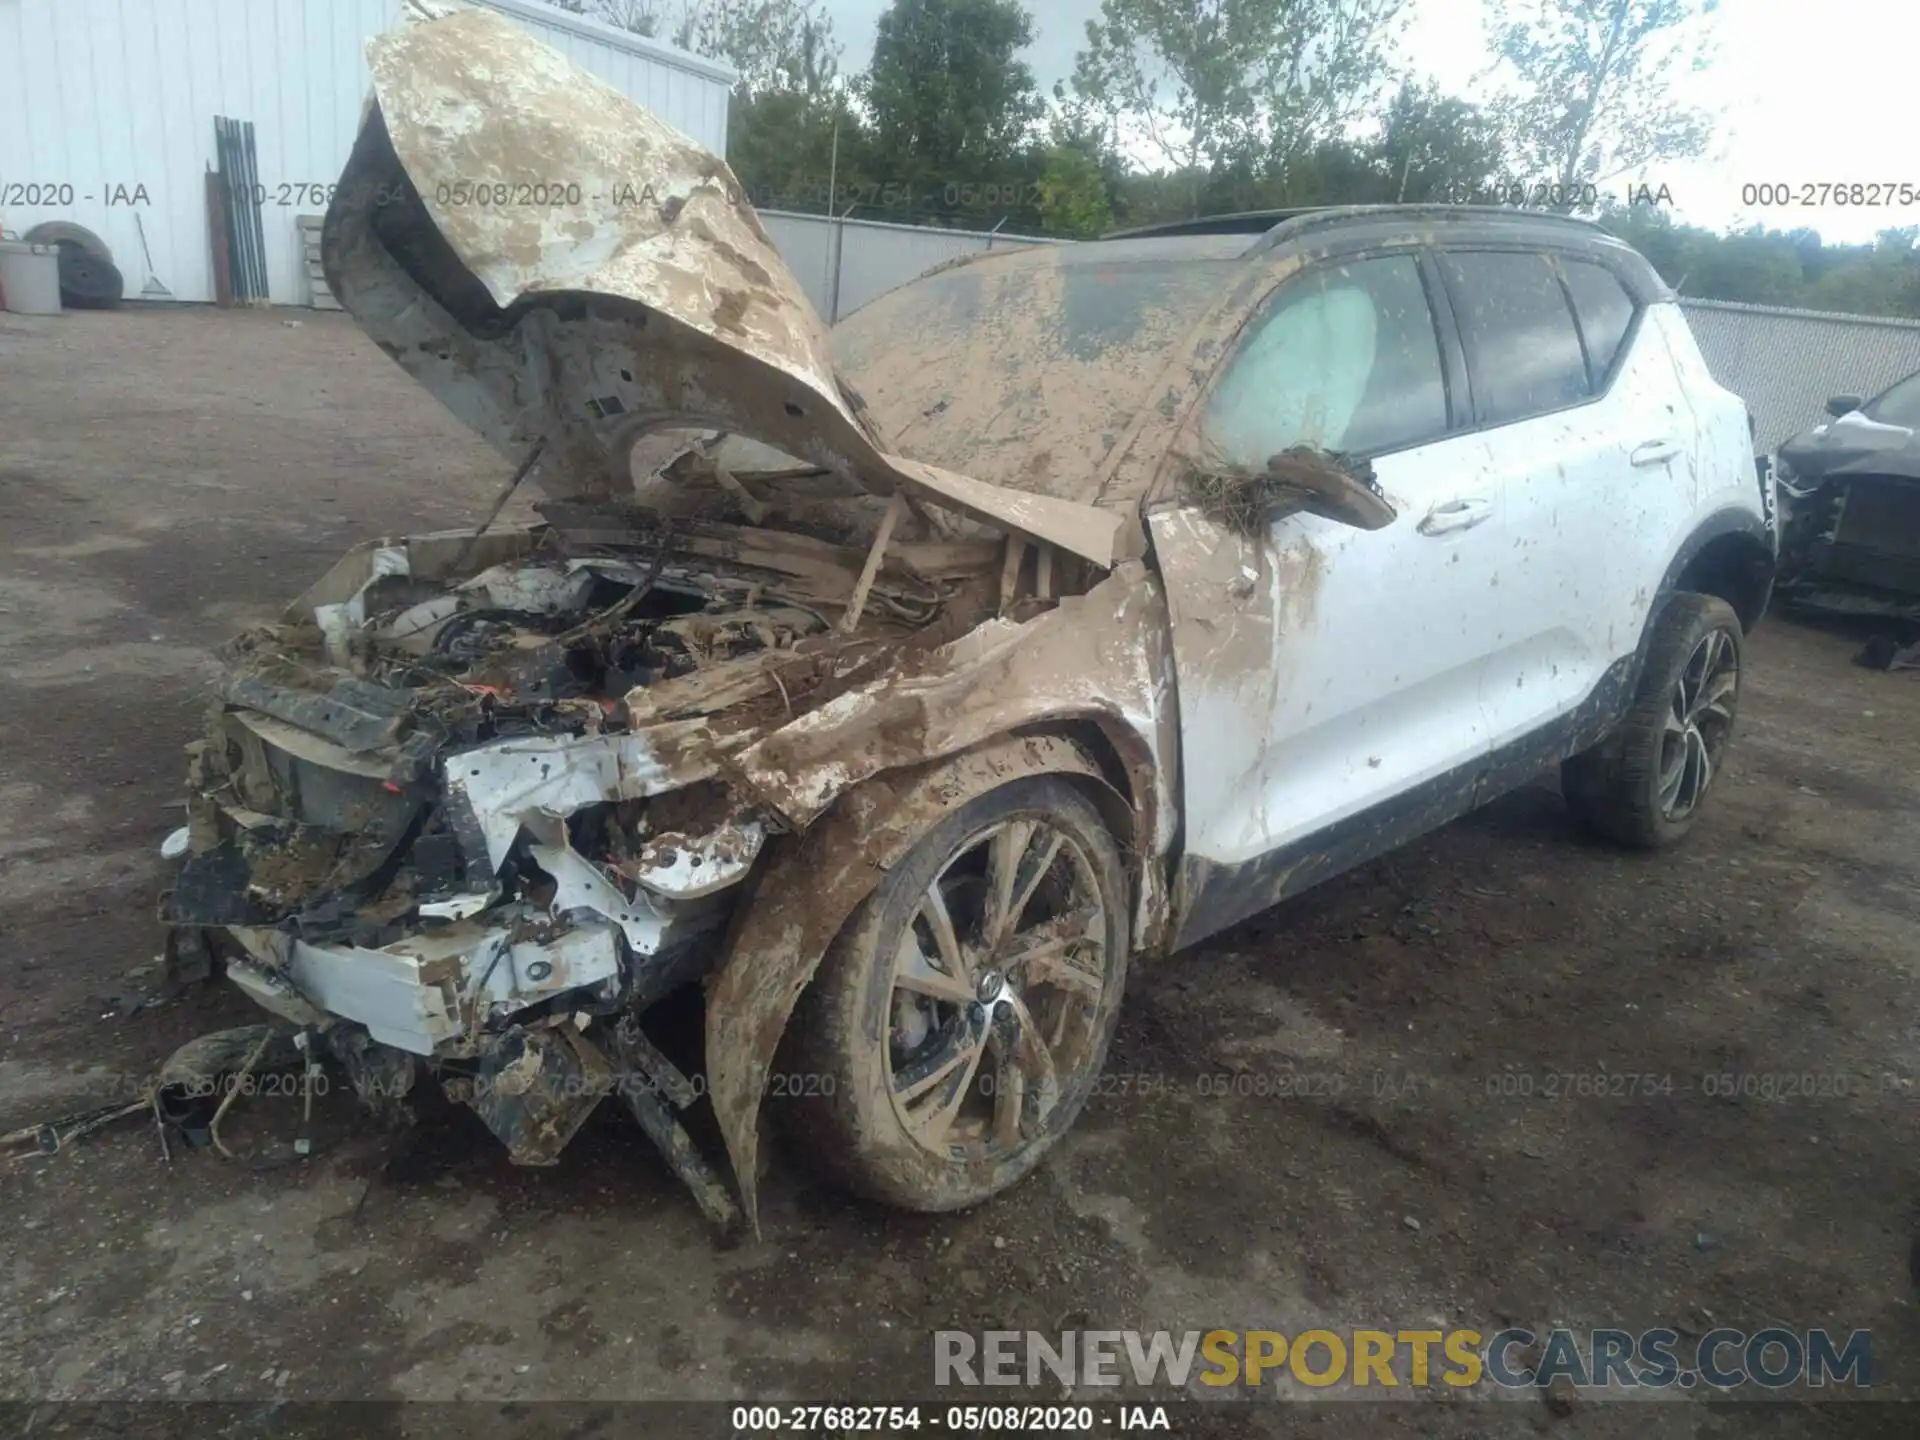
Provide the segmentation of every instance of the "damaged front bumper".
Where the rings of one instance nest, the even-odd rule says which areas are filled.
[[[433,536],[362,546],[290,609],[284,623],[236,639],[206,737],[191,746],[187,853],[161,908],[180,952],[219,957],[227,978],[274,1016],[330,1037],[365,1099],[380,1103],[424,1066],[486,1120],[520,1163],[549,1164],[599,1097],[625,1084],[643,1124],[692,1157],[659,1097],[688,1088],[656,1053],[616,1039],[618,1027],[711,970],[735,896],[780,820],[714,778],[726,755],[752,737],[748,726],[723,735],[697,714],[636,723],[650,683],[697,678],[744,656],[787,654],[799,631],[826,627],[761,599],[736,612],[737,587],[662,562],[643,572],[616,559],[560,559],[548,528],[489,534],[476,558],[469,537]],[[636,1080],[633,1053],[657,1060]]]
[[[1777,461],[1782,513],[1781,600],[1790,609],[1844,618],[1920,623],[1920,480],[1900,475],[1841,474],[1803,478]]]
[[[369,48],[375,90],[322,232],[331,290],[385,354],[521,467],[493,514],[523,479],[546,494],[545,525],[369,543],[346,556],[275,624],[236,639],[207,735],[191,749],[188,852],[163,908],[173,953],[225,973],[271,1012],[323,1034],[365,1099],[390,1098],[428,1068],[526,1163],[549,1163],[598,1100],[615,1091],[712,1215],[727,1209],[676,1118],[700,1092],[638,1029],[657,1001],[713,972],[700,1047],[716,1123],[751,1215],[759,1104],[791,1008],[832,936],[906,845],[966,789],[930,773],[951,762],[978,783],[1065,765],[1113,795],[1116,827],[1140,849],[1136,932],[1144,945],[1164,928],[1177,760],[1165,606],[1131,510],[996,486],[894,453],[834,364],[826,330],[722,163],[496,15],[409,0],[410,21]],[[517,170],[558,138],[597,199],[639,174],[659,203],[545,213],[448,205],[449,183]],[[1032,731],[1057,724],[1098,737],[1103,763]],[[812,831],[841,823],[837,853],[813,852]]]

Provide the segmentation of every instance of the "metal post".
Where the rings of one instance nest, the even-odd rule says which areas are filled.
[[[830,312],[837,312],[838,280],[834,236],[835,230],[832,219],[837,207],[837,165],[840,130],[839,115],[836,108],[831,144],[829,190],[825,207],[829,226],[826,250],[827,273],[825,277],[830,303]],[[829,313],[829,326],[837,322],[837,313]]]
[[[830,326],[838,323],[842,289],[842,276],[844,264],[844,232],[845,222],[859,202],[851,202],[843,214],[829,215],[830,285],[828,322]]]

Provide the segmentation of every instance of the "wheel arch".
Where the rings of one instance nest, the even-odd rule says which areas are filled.
[[[1673,560],[1662,588],[1662,600],[1677,592],[1707,593],[1728,602],[1740,619],[1744,630],[1750,633],[1763,617],[1773,590],[1776,562],[1772,541],[1761,518],[1744,510],[1728,510],[1712,516],[1694,531]]]
[[[947,813],[1016,779],[1041,775],[1065,776],[1094,801],[1122,848],[1138,911],[1153,888],[1148,881],[1154,825],[1151,771],[1141,778],[1138,765],[1151,763],[1145,745],[1123,727],[1094,716],[1064,715],[1041,719],[966,749],[914,766],[886,771],[846,790],[812,826],[771,843],[738,906],[706,994],[705,1042],[708,1088],[745,1212],[756,1231],[760,1104],[793,1009],[838,934],[888,871]]]

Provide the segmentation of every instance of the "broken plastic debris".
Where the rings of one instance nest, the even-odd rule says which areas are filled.
[[[456,921],[466,919],[483,911],[497,899],[497,891],[464,893],[441,901],[423,903],[418,907],[421,917]]]

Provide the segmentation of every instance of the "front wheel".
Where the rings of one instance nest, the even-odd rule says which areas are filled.
[[[1735,729],[1742,680],[1743,626],[1730,605],[1714,596],[1683,592],[1673,597],[1657,623],[1633,706],[1620,728],[1602,744],[1565,762],[1562,788],[1572,811],[1588,827],[1621,844],[1648,850],[1680,841],[1692,827],[1721,768]]]
[[[1118,1017],[1129,949],[1128,892],[1121,856],[1095,805],[1065,777],[1024,778],[968,802],[935,826],[889,873],[836,940],[789,1027],[792,1085],[781,1109],[809,1159],[830,1178],[856,1193],[914,1210],[945,1211],[976,1205],[1025,1176],[1076,1118],[1098,1077]]]

